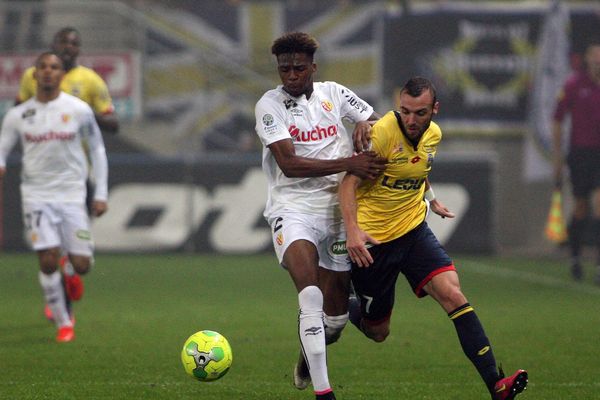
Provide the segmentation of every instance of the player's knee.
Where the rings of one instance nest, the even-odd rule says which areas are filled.
[[[58,268],[59,253],[57,249],[48,249],[44,250],[38,251],[38,257],[40,269],[43,273],[47,274],[51,274],[55,272]]]
[[[322,316],[323,302],[323,295],[321,290],[317,286],[311,285],[313,286],[308,286],[301,290],[298,294],[298,299],[300,308],[303,312],[308,313],[319,312]]]
[[[91,257],[85,256],[71,255],[70,260],[72,264],[74,269],[78,274],[83,275],[87,274],[91,268],[93,262]]]
[[[389,329],[389,325],[386,324],[374,325],[369,326],[368,324],[364,324],[362,329],[366,336],[372,340],[379,343],[384,342],[389,335],[390,331]]]
[[[444,293],[443,297],[445,303],[450,306],[445,309],[455,309],[464,305],[467,301],[466,297],[465,297],[460,288],[460,286],[452,286]]]
[[[349,317],[348,313],[344,314],[335,316],[324,315],[325,333],[325,337],[327,345],[335,343],[339,338],[347,322]]]

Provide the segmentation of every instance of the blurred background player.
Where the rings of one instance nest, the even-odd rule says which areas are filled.
[[[431,210],[444,218],[455,216],[435,196],[429,184],[428,179],[442,134],[439,126],[431,120],[440,107],[433,84],[425,78],[417,77],[408,80],[400,92],[400,110],[387,113],[373,127],[371,138],[373,151],[390,161],[382,177],[375,180],[364,180],[352,173],[346,174],[340,186],[340,203],[347,232],[347,250],[352,262],[352,281],[356,294],[350,303],[350,320],[368,337],[377,342],[383,342],[389,334],[391,314],[395,297],[395,285],[400,272],[404,274],[416,295],[422,297],[429,295],[439,303],[453,322],[463,350],[481,376],[494,400],[512,399],[526,388],[527,382],[527,371],[519,370],[509,377],[498,371],[490,343],[474,310],[462,292],[455,266],[425,221],[430,203]]]
[[[92,110],[85,102],[60,90],[60,85],[64,72],[61,58],[56,53],[46,52],[38,57],[35,64],[34,77],[36,83],[36,96],[11,108],[5,116],[0,133],[0,179],[4,176],[6,169],[6,158],[18,140],[23,148],[21,188],[22,208],[26,233],[32,247],[37,252],[40,269],[39,279],[58,330],[56,340],[60,342],[72,341],[74,337],[74,319],[70,313],[58,266],[61,250],[66,251],[75,270],[81,274],[87,273],[92,263],[93,251],[89,217],[86,208],[86,182],[89,168],[82,142],[87,143],[95,180],[97,185],[92,206],[93,216],[101,216],[107,209],[107,180],[108,170],[106,154],[101,134]]]
[[[554,116],[553,131],[555,182],[559,188],[563,181],[564,152],[562,147],[563,121],[568,114],[571,118],[569,149],[566,161],[568,166],[574,199],[574,207],[568,229],[569,243],[571,254],[571,272],[574,280],[581,280],[583,276],[581,257],[581,250],[584,236],[590,215],[590,207],[592,216],[591,220],[593,235],[597,249],[597,267],[595,279],[596,284],[600,285],[600,39],[596,38],[587,46],[584,57],[585,69],[576,72],[568,78],[559,96]]]
[[[62,91],[77,97],[86,102],[94,112],[95,118],[102,132],[116,134],[119,129],[119,122],[106,84],[96,72],[89,68],[78,64],[77,60],[81,50],[81,36],[77,29],[70,27],[64,27],[55,33],[52,44],[52,50],[61,58],[65,70],[65,74],[60,87]],[[65,276],[64,282],[69,300],[79,300],[83,294],[83,283],[66,256],[62,256],[60,264]],[[15,104],[19,104],[35,96],[37,86],[34,76],[35,67],[29,67],[22,76],[18,95]],[[90,177],[86,182],[87,188],[87,198],[86,203],[91,216],[91,208],[95,183]],[[48,319],[52,319],[50,308],[45,306],[45,314]]]
[[[106,84],[100,76],[94,70],[78,64],[77,59],[80,53],[81,45],[81,35],[74,27],[63,27],[54,36],[51,49],[62,59],[65,73],[61,86],[61,90],[79,98],[87,103],[92,109],[99,126],[104,133],[116,134],[119,129],[119,122],[115,112],[113,103]],[[36,84],[33,74],[35,67],[29,67],[22,76],[18,95],[16,99],[16,105],[35,96],[36,90]]]
[[[277,60],[277,68],[282,84],[264,94],[255,106],[256,131],[263,144],[263,169],[269,182],[268,199],[264,214],[272,230],[273,242],[279,263],[288,271],[297,289],[299,305],[298,327],[302,353],[294,371],[294,384],[299,389],[306,389],[312,378],[313,388],[317,399],[335,399],[328,377],[326,354],[326,344],[337,340],[348,319],[349,263],[343,247],[345,237],[338,206],[337,193],[340,172],[348,171],[365,178],[374,178],[385,169],[385,161],[368,152],[353,156],[349,137],[342,122],[344,118],[358,125],[354,133],[360,143],[370,129],[369,120],[377,120],[379,115],[373,112],[373,108],[348,89],[334,82],[312,82],[317,68],[313,58],[319,43],[307,33],[294,32],[275,39],[271,49]]]

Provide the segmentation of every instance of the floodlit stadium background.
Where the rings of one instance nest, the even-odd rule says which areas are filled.
[[[438,120],[445,135],[431,179],[440,198],[459,215],[454,222],[431,218],[431,225],[450,251],[492,254],[515,251],[542,254],[555,249],[542,235],[552,189],[547,166],[549,131],[543,128],[547,123],[555,88],[547,82],[559,82],[571,68],[578,68],[585,40],[600,24],[600,6],[594,1],[564,2],[554,9],[549,1],[505,2],[461,1],[260,1],[176,0],[82,1],[42,0],[34,1],[5,1],[0,4],[0,116],[13,104],[21,73],[40,51],[47,49],[54,32],[64,26],[75,26],[83,36],[81,63],[94,68],[107,80],[123,125],[118,136],[105,135],[110,165],[110,212],[93,224],[99,252],[185,251],[248,254],[271,251],[270,235],[261,215],[267,188],[260,169],[260,144],[254,132],[253,106],[262,93],[279,84],[270,50],[272,40],[285,31],[302,30],[314,34],[322,44],[317,54],[318,80],[334,80],[355,90],[381,113],[394,107],[394,92],[408,77],[418,74],[432,78],[438,88],[441,108]],[[18,174],[9,173],[3,186],[0,247],[9,251],[24,249],[18,192]],[[11,158],[11,168],[18,169],[17,157]]]

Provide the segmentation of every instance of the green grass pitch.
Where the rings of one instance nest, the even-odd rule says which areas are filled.
[[[277,266],[274,256],[150,255],[97,255],[94,270],[85,278],[86,292],[81,302],[75,304],[77,338],[71,343],[54,343],[55,327],[42,317],[42,296],[37,279],[37,262],[34,254],[0,254],[0,399],[207,399],[214,400],[313,399],[312,390],[298,391],[291,385],[291,371],[299,353],[296,328],[297,297],[288,274]],[[517,368],[529,369],[530,386],[519,400],[600,399],[600,289],[592,285],[590,276],[585,283],[572,283],[567,268],[556,260],[454,256],[464,291],[480,316],[497,358],[509,374]],[[452,399],[489,399],[482,382],[460,348],[452,323],[433,299],[415,299],[403,277],[397,283],[397,297],[390,338],[382,344],[371,343],[349,323],[340,341],[329,348],[330,378],[339,400]],[[187,336],[201,329],[217,330],[228,338],[234,353],[233,369],[221,380],[209,383],[196,382],[185,374],[180,361],[180,350]]]

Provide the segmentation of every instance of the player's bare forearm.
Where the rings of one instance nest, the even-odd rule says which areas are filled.
[[[366,152],[346,158],[332,159],[320,159],[297,156],[291,140],[281,140],[270,145],[269,147],[279,167],[286,177],[320,177],[347,171],[352,173],[362,178],[373,179],[380,175],[384,171],[387,160],[376,156],[373,152]]]
[[[366,244],[373,240],[366,232],[362,231],[358,225],[357,216],[356,190],[361,180],[356,176],[347,174],[343,179],[339,189],[340,206],[347,234],[346,243],[346,248],[350,259],[360,267],[367,267],[374,262]]]
[[[95,118],[98,125],[103,132],[113,134],[118,134],[120,126],[117,116],[114,114],[95,114]]]

